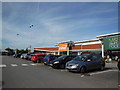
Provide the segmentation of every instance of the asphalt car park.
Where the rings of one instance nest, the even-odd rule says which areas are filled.
[[[14,58],[11,56],[3,56],[2,59],[2,65],[0,65],[0,69],[2,69],[2,80],[4,83],[3,88],[118,88],[118,71],[117,64],[115,63],[106,63],[106,66],[104,71],[100,71],[96,70],[90,71],[87,73],[83,74],[79,73],[69,72],[65,69],[53,69],[52,67],[44,65],[43,63],[34,63],[30,61],[18,58]]]

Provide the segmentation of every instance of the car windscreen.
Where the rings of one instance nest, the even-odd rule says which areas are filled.
[[[38,55],[38,57],[45,57],[45,55]]]
[[[46,55],[45,58],[49,58],[50,55]]]
[[[88,59],[89,57],[89,55],[80,55],[76,57],[72,60],[79,61],[84,61]]]
[[[66,58],[67,56],[68,55],[65,55],[58,57],[57,61],[58,60],[62,60]]]
[[[24,56],[27,54],[22,54]]]
[[[45,58],[49,58],[55,55],[46,55]]]
[[[36,56],[34,55],[29,55],[32,56]]]

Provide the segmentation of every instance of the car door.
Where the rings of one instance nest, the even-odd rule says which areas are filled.
[[[92,59],[91,57],[92,62],[90,63],[92,63],[92,67],[93,69],[97,69],[100,65],[100,61],[97,55],[92,55]]]
[[[56,59],[55,55],[52,55],[51,57],[51,61],[55,59]]]
[[[85,59],[86,58],[82,57],[82,62],[83,60],[88,71],[89,70],[93,70],[96,66],[95,62],[96,64],[95,59],[96,57],[91,55],[87,57],[85,61]]]
[[[64,62],[66,65],[66,61],[67,62],[71,60],[71,56],[70,56],[66,57],[66,58]]]

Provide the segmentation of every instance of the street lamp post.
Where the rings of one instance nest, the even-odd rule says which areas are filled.
[[[29,54],[31,51],[31,42],[29,48]],[[33,24],[32,24],[29,26],[30,30],[33,26]]]

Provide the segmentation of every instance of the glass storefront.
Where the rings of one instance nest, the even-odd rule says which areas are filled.
[[[119,36],[105,37],[103,39],[104,48],[105,54],[105,58],[108,58],[112,61],[117,61],[118,59],[119,57],[120,59],[120,36],[118,35]]]

